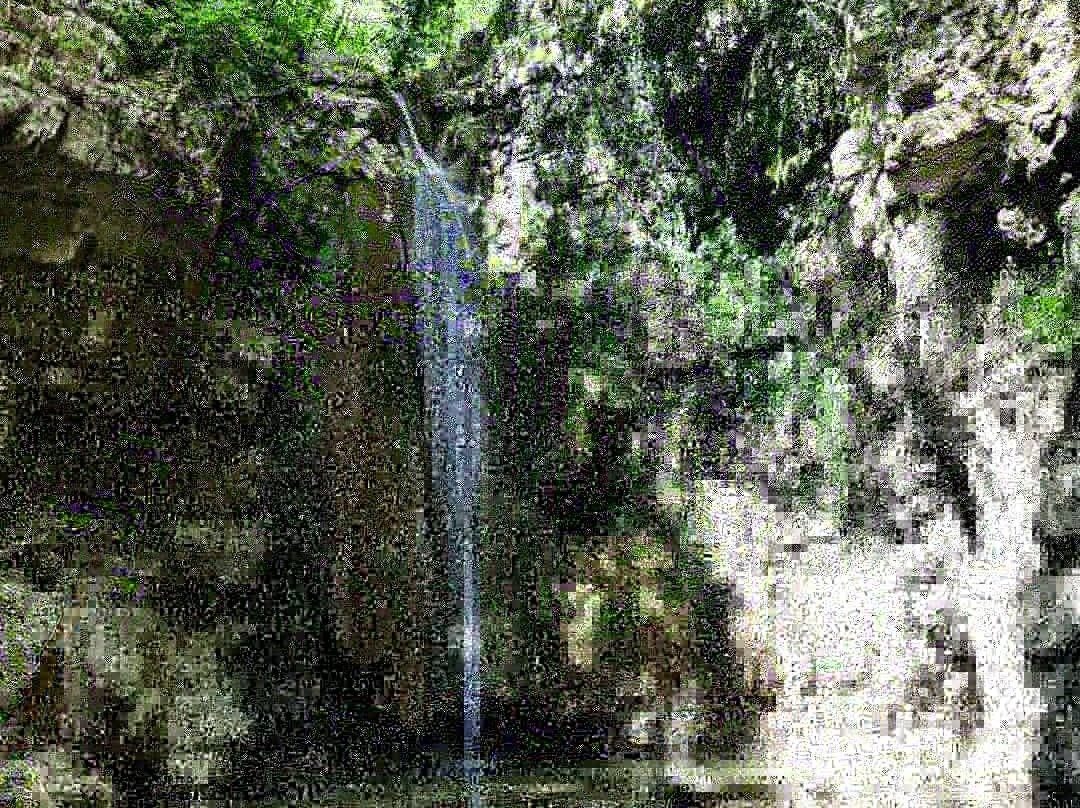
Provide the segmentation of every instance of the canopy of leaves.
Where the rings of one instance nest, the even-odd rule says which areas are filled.
[[[190,71],[200,94],[256,89],[277,91],[302,82],[312,54],[326,51],[355,60],[357,66],[399,85],[416,71],[431,70],[456,49],[467,32],[483,28],[495,9],[495,0],[165,0],[145,4],[109,0],[94,11],[117,30],[126,45],[129,69],[138,72],[167,68]]]
[[[191,0],[168,0],[159,4],[119,4],[109,7],[108,16],[126,43],[131,67],[136,70],[152,70],[168,65],[189,67],[203,90],[219,88],[242,77],[254,82],[293,79],[306,51],[320,43],[335,44],[332,40],[340,36],[332,14],[332,0]]]

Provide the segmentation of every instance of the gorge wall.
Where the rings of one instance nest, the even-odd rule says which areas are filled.
[[[431,568],[409,557],[424,501],[424,444],[410,282],[401,275],[412,194],[406,170],[387,167],[401,154],[373,79],[342,60],[308,58],[270,106],[257,86],[214,86],[178,48],[157,65],[136,58],[143,42],[120,11],[150,13],[150,5],[10,3],[0,13],[0,173],[6,189],[0,206],[3,302],[2,582],[0,703],[3,793],[29,805],[151,804],[288,795],[296,772],[328,783],[375,747],[388,754],[431,724],[430,671],[429,588],[414,570]],[[274,172],[313,142],[319,146],[293,174]],[[308,215],[325,229],[304,242]],[[417,658],[400,653],[405,635]]]
[[[780,793],[793,804],[1066,804],[1074,782],[1074,735],[1061,722],[1074,699],[1071,666],[1075,411],[1074,376],[1077,16],[1065,4],[675,3],[520,4],[464,58],[472,64],[448,114],[446,144],[483,190],[491,264],[519,289],[513,318],[516,356],[500,367],[500,379],[516,386],[528,357],[548,378],[515,411],[524,423],[550,423],[551,437],[529,448],[533,518],[563,541],[585,546],[583,560],[564,564],[563,648],[584,678],[567,688],[622,706],[630,738],[667,711],[675,734],[679,689],[702,681],[704,662],[624,629],[614,657],[602,655],[612,604],[626,603],[617,569],[656,541],[676,561],[663,515],[695,516],[683,546],[699,548],[715,580],[729,581],[735,598],[728,617],[748,693],[759,693],[749,746],[784,777]],[[660,634],[678,612],[647,612],[649,584],[637,583],[639,621]],[[776,311],[757,311],[742,282],[781,300]],[[590,500],[583,486],[621,494]],[[698,645],[684,627],[668,634]]]
[[[1,10],[0,125],[0,260],[3,264],[2,599],[3,783],[40,804],[150,804],[155,793],[176,801],[303,802],[302,779],[316,790],[440,746],[452,757],[462,737],[459,615],[438,508],[422,376],[415,261],[425,250],[412,220],[415,166],[391,92],[406,95],[423,143],[460,187],[485,250],[473,297],[486,367],[487,453],[477,501],[483,755],[534,760],[663,757],[672,777],[700,787],[709,761],[749,758],[769,768],[777,800],[795,805],[1067,805],[1075,786],[1076,359],[1075,298],[1080,251],[1076,4],[731,1],[503,2],[427,66],[386,78],[332,53],[270,59],[267,75],[217,74],[196,55],[132,31],[110,5],[28,1]]]

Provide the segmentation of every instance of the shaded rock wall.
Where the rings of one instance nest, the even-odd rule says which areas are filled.
[[[335,241],[364,283],[325,303],[340,320],[320,352],[325,396],[306,450],[285,433],[301,408],[278,384],[288,324],[216,311],[210,265],[240,207],[246,143],[263,128],[280,136],[268,148],[285,149],[304,134],[248,101],[200,96],[182,70],[132,74],[121,38],[83,5],[11,3],[0,12],[0,177],[8,190],[0,204],[0,374],[3,396],[1,497],[4,601],[43,603],[43,624],[4,623],[19,639],[0,647],[21,665],[3,678],[4,744],[27,755],[30,785],[60,804],[138,804],[165,795],[181,801],[231,790],[255,794],[264,784],[243,766],[283,740],[268,723],[285,700],[297,728],[311,706],[311,727],[321,726],[324,762],[363,742],[360,724],[393,726],[409,719],[420,732],[431,720],[424,673],[433,656],[425,559],[413,550],[424,482],[408,284],[402,278],[408,203],[386,161],[395,154],[375,102],[327,63],[312,65],[309,113],[330,116],[340,129],[322,173],[335,174],[344,193],[323,199],[325,215],[343,223]],[[258,666],[265,632],[278,630],[280,647],[313,656],[310,664]],[[318,521],[300,538],[290,500],[307,502],[303,517]],[[413,657],[399,653],[404,635],[415,637]],[[400,612],[389,620],[374,593]],[[375,702],[391,705],[383,716],[370,712]],[[363,578],[373,565],[383,578]]]

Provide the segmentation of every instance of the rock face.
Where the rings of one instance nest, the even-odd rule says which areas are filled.
[[[387,676],[379,696],[424,725],[422,638],[414,661],[395,675],[393,647],[406,624],[426,638],[424,597],[411,598],[398,623],[388,623],[368,593],[375,583],[346,588],[374,557],[388,568],[397,542],[417,522],[420,438],[405,402],[410,395],[409,346],[383,344],[409,332],[409,298],[396,278],[404,253],[386,196],[400,195],[388,171],[377,102],[360,92],[346,93],[332,65],[312,67],[310,114],[335,116],[342,137],[323,172],[338,175],[355,205],[333,195],[315,196],[364,285],[325,305],[344,315],[336,343],[324,352],[327,404],[314,441],[331,460],[316,465],[304,498],[337,491],[301,571],[275,566],[291,546],[285,501],[268,481],[284,462],[277,418],[290,414],[274,381],[286,351],[281,323],[214,309],[207,269],[226,232],[222,204],[236,204],[237,168],[245,138],[261,126],[289,142],[304,135],[248,100],[211,97],[179,68],[139,73],[130,64],[125,42],[109,24],[112,5],[34,1],[7,4],[0,14],[0,203],[0,464],[0,553],[3,744],[25,755],[24,773],[4,770],[1,803],[23,779],[27,798],[43,805],[101,805],[170,792],[178,801],[226,790],[239,747],[257,749],[268,737],[259,686],[278,692],[289,685],[243,667],[279,615],[299,612],[292,588],[267,596],[266,575],[321,581],[319,609],[341,629],[319,651],[361,680],[371,668]],[[384,598],[426,565],[413,558],[381,584]],[[402,381],[399,399],[388,394],[387,358]],[[285,645],[296,639],[298,627],[278,627]],[[320,553],[324,570],[306,562]],[[384,413],[381,432],[371,416]]]
[[[8,711],[17,704],[39,666],[42,654],[49,642],[59,619],[60,610],[58,600],[44,593],[35,592],[28,587],[6,582],[3,586],[3,610],[4,622],[2,654],[4,661],[0,698],[4,706],[6,723],[10,718]]]
[[[0,91],[0,175],[7,189],[0,207],[0,251],[5,299],[2,318],[5,427],[4,434],[4,592],[21,593],[22,617],[4,627],[18,642],[6,650],[19,676],[5,683],[5,699],[17,699],[9,741],[21,744],[39,804],[108,804],[114,796],[111,774],[91,769],[125,733],[150,749],[168,739],[156,733],[155,720],[169,713],[189,730],[208,714],[186,718],[162,697],[160,672],[173,664],[143,647],[139,629],[121,619],[115,599],[158,585],[174,586],[177,579],[149,538],[93,504],[124,501],[124,469],[139,453],[174,483],[183,478],[189,496],[250,471],[239,451],[223,476],[210,472],[195,443],[169,451],[133,424],[147,401],[168,402],[147,346],[161,369],[198,364],[193,343],[185,343],[180,307],[170,314],[167,305],[185,303],[184,283],[212,229],[219,198],[216,160],[205,153],[229,133],[205,111],[179,102],[175,77],[122,75],[123,44],[116,34],[77,4],[17,3],[3,9]],[[169,759],[204,753],[241,733],[225,731],[207,746],[205,736],[173,744]],[[189,377],[213,402],[219,376],[206,364],[200,381]],[[178,781],[205,781],[208,769],[172,769]],[[145,624],[161,625],[156,609],[138,608]],[[119,723],[109,698],[129,706]],[[71,594],[89,587],[98,593],[88,602]],[[103,700],[89,698],[85,675]],[[176,453],[185,456],[186,469],[176,468]],[[124,635],[119,644],[93,640]],[[72,634],[72,619],[87,630]]]
[[[891,101],[871,126],[846,131],[832,152],[833,187],[851,196],[851,240],[883,263],[895,296],[889,385],[905,395],[904,414],[892,433],[870,441],[865,472],[875,475],[903,545],[867,547],[833,532],[815,540],[787,516],[735,489],[715,489],[706,536],[720,571],[743,593],[743,612],[734,629],[764,685],[779,690],[775,710],[764,715],[760,750],[770,762],[791,776],[786,798],[793,805],[941,805],[942,793],[971,805],[1027,805],[1032,798],[1032,762],[1046,760],[1042,727],[1049,689],[1030,664],[1031,615],[1059,585],[1045,577],[1048,551],[1068,529],[1059,479],[1068,479],[1068,461],[1046,464],[1062,441],[1072,441],[1073,362],[1058,346],[1037,340],[1011,319],[1009,289],[1049,244],[1067,287],[1077,280],[1069,265],[1070,226],[1051,234],[1046,223],[1067,214],[1075,157],[1068,146],[1076,120],[1076,25],[1063,4],[1021,5],[1010,11],[966,4],[924,24],[930,47],[909,46],[883,90]],[[732,542],[723,526],[753,518],[775,527],[753,529]],[[776,537],[788,533],[802,535],[793,551]],[[878,144],[877,158],[860,156],[860,143]]]
[[[228,133],[210,111],[180,99],[180,83],[169,73],[136,77],[121,74],[125,46],[117,35],[77,3],[13,3],[5,9],[3,74],[0,78],[0,121],[5,133],[2,162],[8,187],[17,191],[5,196],[3,241],[7,250],[22,249],[22,259],[61,264],[71,261],[91,233],[102,251],[129,256],[156,245],[169,230],[179,249],[190,251],[213,224],[213,215],[221,197],[216,178],[220,165],[210,149]],[[147,206],[151,193],[191,207],[183,221],[170,221],[164,210]],[[240,113],[228,125],[239,126],[245,117]]]
[[[421,387],[418,378],[409,372],[409,345],[385,343],[378,334],[361,325],[340,344],[327,371],[328,389],[333,403],[326,438],[334,485],[333,509],[335,522],[328,548],[334,560],[332,601],[340,642],[354,664],[379,670],[374,696],[380,704],[399,707],[412,728],[418,732],[431,721],[431,665],[437,662],[431,639],[440,628],[432,626],[440,585],[438,553],[424,554],[425,499]],[[368,368],[380,368],[381,374],[371,373]]]
[[[1044,743],[1044,706],[1064,712],[1073,675],[1056,666],[1073,618],[1066,580],[1076,564],[1073,469],[1076,400],[1071,309],[1076,291],[1078,39],[1075,3],[979,3],[959,1],[931,6],[914,3],[807,4],[805,24],[826,40],[839,28],[833,62],[845,108],[824,152],[805,156],[805,173],[781,194],[788,153],[776,157],[776,195],[786,203],[795,273],[795,312],[773,337],[789,350],[812,332],[822,353],[842,344],[832,389],[847,440],[833,452],[826,430],[793,412],[774,418],[774,433],[697,434],[699,445],[714,441],[749,459],[719,467],[727,479],[701,485],[697,529],[717,579],[730,582],[736,594],[731,630],[748,686],[764,695],[757,752],[785,775],[787,802],[796,805],[1027,805],[1050,767],[1057,777],[1076,763],[1071,729]],[[581,407],[553,415],[573,457],[588,455],[589,419],[609,418],[645,458],[664,425],[633,410],[648,410],[648,373],[695,376],[695,392],[705,398],[708,343],[693,303],[705,293],[690,277],[696,254],[678,232],[688,217],[674,188],[683,176],[664,161],[679,138],[706,211],[745,222],[783,203],[762,197],[747,211],[724,206],[722,173],[742,158],[763,167],[760,144],[725,141],[727,130],[753,132],[715,83],[743,99],[768,95],[766,72],[792,70],[792,48],[740,86],[759,39],[771,36],[724,5],[684,8],[694,46],[679,51],[677,35],[649,50],[650,31],[673,6],[660,3],[606,5],[593,15],[527,1],[515,5],[516,18],[530,33],[500,41],[472,95],[462,92],[470,120],[490,107],[490,159],[477,159],[497,266],[537,284],[536,353],[581,387]],[[783,507],[772,491],[804,468],[844,455],[853,511],[844,517]],[[567,662],[591,674],[601,644],[589,629],[606,609],[601,576],[579,573],[560,625]],[[589,331],[596,311],[621,311],[613,300],[628,300],[625,322],[642,331],[639,365]],[[645,738],[677,691],[645,678],[627,724],[628,736]],[[589,358],[579,359],[554,332],[581,324]],[[590,469],[578,486],[603,485],[604,470]],[[619,115],[634,147],[620,151]],[[687,53],[705,67],[696,73],[678,60]],[[806,106],[831,103],[815,87]],[[831,493],[820,489],[815,505],[825,512]],[[822,215],[815,207],[822,198],[840,203]],[[575,118],[582,96],[596,109]],[[738,344],[715,364],[737,362]],[[760,99],[756,119],[775,120]],[[788,108],[781,127],[799,125]],[[813,27],[819,13],[835,24]]]

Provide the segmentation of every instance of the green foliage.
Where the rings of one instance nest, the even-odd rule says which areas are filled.
[[[57,76],[57,69],[55,63],[48,60],[44,60],[34,66],[41,79],[47,83],[53,83]]]
[[[68,53],[80,53],[92,46],[92,41],[85,36],[72,29],[69,24],[61,24],[57,31],[57,46],[61,52]]]
[[[775,245],[783,233],[774,214],[784,201],[797,198],[808,178],[824,173],[834,136],[844,128],[849,95],[840,92],[845,31],[842,19],[831,19],[824,27],[812,25],[807,15],[808,1],[707,3],[685,0],[649,3],[643,13],[645,52],[655,62],[665,110],[665,127],[681,157],[696,168],[705,192],[699,199],[687,198],[684,206],[694,220],[707,220],[722,206],[725,214],[735,218],[743,235],[755,243]]]
[[[783,255],[764,257],[756,254],[738,237],[734,224],[729,218],[704,235],[695,258],[695,272],[704,304],[705,332],[715,347],[732,353],[776,342],[785,336],[784,321],[789,314],[784,289],[786,263]]]
[[[653,452],[632,450],[627,433],[650,434],[685,406],[691,432],[720,434],[736,427],[723,419],[751,416],[739,427],[752,442],[772,429],[812,446],[813,461],[780,482],[815,504],[845,509],[851,453],[851,397],[843,360],[855,325],[840,325],[833,345],[806,320],[815,302],[794,274],[789,246],[808,232],[825,232],[847,208],[828,194],[828,152],[852,115],[869,114],[840,89],[850,70],[844,46],[865,2],[833,4],[756,0],[720,3],[679,0],[557,5],[554,12],[498,44],[505,62],[534,78],[520,126],[537,155],[536,200],[552,214],[532,231],[526,222],[522,254],[540,279],[541,295],[528,320],[557,323],[539,341],[565,353],[567,402],[557,413],[561,455],[545,434],[529,472],[558,455],[547,474],[577,477],[577,490],[604,486],[579,507],[592,532],[614,534],[619,517],[656,527],[649,496],[660,462]],[[672,609],[687,602],[702,585],[686,572],[666,577],[659,597]],[[687,354],[673,355],[667,332],[685,327]],[[680,473],[692,473],[694,445],[678,446]],[[600,632],[616,622],[610,603],[594,615]],[[555,522],[574,531],[577,515],[559,515]],[[615,563],[635,562],[633,548]],[[871,24],[885,31],[895,21]],[[532,399],[544,400],[538,382]]]
[[[1043,264],[1021,277],[1012,279],[1004,315],[1005,321],[1011,325],[1022,328],[1028,338],[1034,342],[1050,347],[1054,351],[1071,355],[1072,349],[1080,339],[1080,328],[1077,323],[1077,314],[1080,310],[1080,299],[1074,278],[1064,262],[1051,261]]]
[[[692,602],[697,599],[704,588],[706,581],[706,576],[703,565],[691,564],[682,569],[675,567],[665,572],[661,593],[661,598],[666,607],[673,612]]]
[[[401,35],[395,46],[392,58],[392,66],[395,71],[403,70],[409,62],[413,61],[431,51],[436,50],[448,40],[452,24],[453,0],[405,0],[402,10],[403,26]]]
[[[1061,350],[1069,349],[1077,342],[1080,332],[1076,317],[1077,310],[1076,301],[1073,295],[1054,292],[1036,294],[1028,294],[1021,297],[1015,311],[1015,316],[1035,341],[1049,345]]]
[[[399,26],[397,36],[390,48],[390,74],[399,78],[403,73],[431,71],[448,61],[458,49],[465,35],[472,31],[483,30],[498,7],[498,0],[405,0],[394,10]]]
[[[394,28],[386,12],[376,5],[375,12],[353,22],[345,18],[332,0],[168,0],[153,4],[116,4],[106,13],[125,43],[130,67],[137,71],[157,69],[174,62],[190,67],[203,93],[250,81],[254,86],[287,81],[298,75],[305,53],[325,46],[356,58],[372,69],[384,58]]]
[[[628,622],[628,613],[631,609],[624,599],[605,598],[601,603],[594,616],[592,637],[606,643],[618,638],[625,633]]]
[[[134,599],[138,594],[140,587],[140,583],[137,577],[130,575],[117,574],[112,577],[112,588],[114,593],[121,598],[128,600]]]
[[[29,808],[38,804],[37,798],[33,795],[40,777],[36,768],[24,760],[8,760],[0,764],[0,803],[11,808]]]

